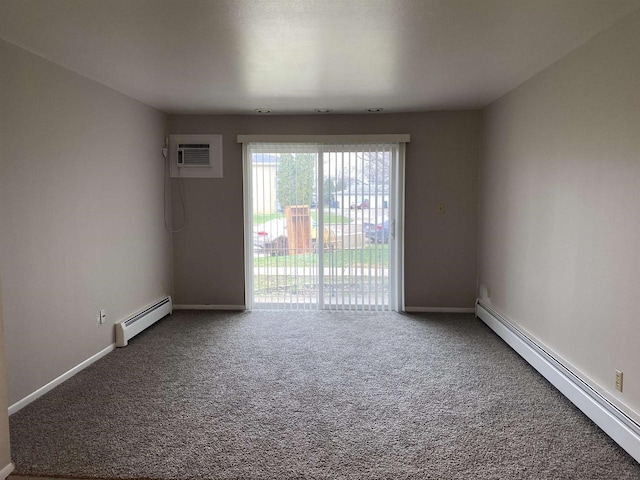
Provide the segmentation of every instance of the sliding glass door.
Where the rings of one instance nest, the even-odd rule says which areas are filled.
[[[398,218],[402,188],[398,143],[346,144],[272,143],[250,143],[245,145],[245,187],[247,304],[252,309],[293,309],[386,310],[398,308],[398,262],[401,252],[398,231]]]

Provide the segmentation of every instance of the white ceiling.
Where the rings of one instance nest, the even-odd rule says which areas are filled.
[[[381,107],[390,112],[399,112],[482,107],[501,96],[603,30],[640,7],[638,0],[0,0],[0,37],[168,113],[251,113],[262,106],[276,113],[313,113],[315,108],[328,108],[338,113],[364,112],[368,107]]]

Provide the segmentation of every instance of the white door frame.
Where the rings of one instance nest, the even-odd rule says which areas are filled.
[[[391,168],[391,196],[394,200],[393,207],[389,212],[390,234],[392,241],[390,241],[389,290],[389,308],[393,311],[405,311],[404,286],[404,237],[405,181],[405,144],[410,141],[410,136],[403,134],[391,134],[389,135],[282,135],[238,135],[237,142],[243,144],[243,181],[245,273],[245,304],[247,310],[253,310],[253,260],[254,256],[253,239],[253,211],[252,160],[249,151],[249,143],[303,143],[318,144],[319,158],[321,158],[323,144],[339,145],[347,143],[370,144],[393,143],[393,156]],[[318,187],[317,198],[322,199],[323,161],[318,161]],[[323,215],[318,215],[318,231],[324,232]],[[319,266],[323,265],[323,249],[319,249]],[[322,292],[318,300],[320,308],[324,308]]]

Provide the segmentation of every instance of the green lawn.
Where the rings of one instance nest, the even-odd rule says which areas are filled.
[[[334,266],[338,268],[357,267],[371,267],[375,266],[384,268],[388,267],[388,245],[372,245],[359,249],[331,252],[325,249],[324,256],[324,267]],[[277,267],[300,268],[318,265],[318,254],[301,254],[297,255],[275,256],[254,258],[254,267]]]
[[[284,218],[284,214],[282,213],[275,213],[261,214],[257,213],[253,215],[253,223],[254,225],[261,224],[270,220],[280,218]]]
[[[324,224],[347,224],[351,222],[351,218],[338,215],[333,213],[325,212],[323,218]],[[313,220],[317,222],[317,212],[311,212],[310,215]]]

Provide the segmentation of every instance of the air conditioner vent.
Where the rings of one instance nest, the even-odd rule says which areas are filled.
[[[171,178],[222,178],[223,169],[222,134],[180,134],[176,135],[170,134],[169,139],[169,154],[170,174]]]
[[[188,166],[205,167],[210,166],[210,144],[178,144],[178,155],[177,162],[178,166]]]

